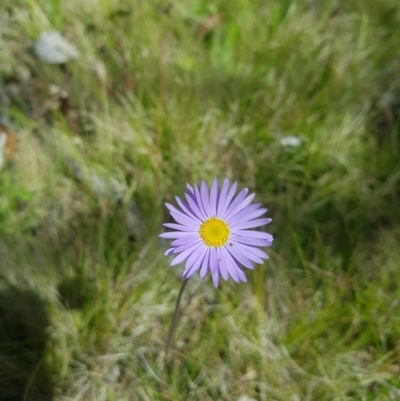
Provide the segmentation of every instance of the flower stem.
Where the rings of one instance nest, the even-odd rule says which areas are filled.
[[[189,279],[184,279],[183,282],[179,292],[175,307],[174,314],[172,320],[171,325],[169,329],[167,340],[165,346],[165,353],[164,351],[165,359],[165,365],[166,367],[167,361],[168,353],[171,346],[172,338],[175,331],[177,327],[180,315],[180,309],[179,307],[183,292],[187,284],[188,280]]]

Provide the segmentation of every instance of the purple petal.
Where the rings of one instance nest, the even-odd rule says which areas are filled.
[[[242,282],[247,282],[247,278],[243,271],[242,270],[238,268],[239,272],[238,270],[238,273],[240,277]]]
[[[196,229],[199,227],[199,223],[196,222],[190,218],[183,214],[179,214],[175,212],[171,211],[170,212],[171,216],[173,217],[175,221],[179,223],[188,227],[191,227],[192,229]]]
[[[199,257],[204,250],[205,247],[200,245],[201,246],[198,246],[188,258],[186,261],[185,268],[185,270],[191,268],[195,261],[198,260]]]
[[[248,191],[250,191],[246,188],[243,188],[238,194],[234,200],[229,206],[226,210],[224,214],[222,216],[223,219],[225,219],[225,216],[229,216],[232,212],[234,210],[240,205],[246,196]]]
[[[194,191],[190,184],[187,183],[186,186],[189,191],[193,194],[194,194]]]
[[[185,214],[176,208],[172,205],[168,203],[165,203],[166,207],[169,209],[171,214],[175,219],[177,221],[173,214],[173,212],[176,216],[180,216],[183,220],[189,221],[187,222],[189,223],[184,225],[194,225],[198,223],[190,216]]]
[[[187,260],[184,273],[183,274],[183,278],[186,279],[192,276],[200,267],[203,261],[205,255],[207,251],[207,247],[199,247],[197,251],[196,249],[190,256]]]
[[[203,204],[201,195],[198,187],[196,183],[194,187],[196,199],[196,203],[198,206],[205,220],[209,217],[209,215]]]
[[[230,219],[246,207],[250,205],[256,195],[257,194],[251,194],[246,198],[241,201],[242,202],[236,203],[237,199],[235,199],[234,203],[233,201],[231,206],[227,211],[225,216],[226,220]],[[240,193],[237,197],[239,198]],[[237,206],[235,206],[235,202]]]
[[[195,245],[191,247],[182,252],[172,260],[171,265],[172,266],[176,265],[180,263],[184,260],[190,255],[191,255],[194,250],[197,249],[198,245]]]
[[[234,196],[236,192],[237,187],[237,183],[234,183],[225,199],[224,203],[222,204],[220,209],[219,210],[219,216],[222,218],[226,212],[230,204],[232,199]]]
[[[230,240],[232,243],[235,242],[251,246],[259,246],[257,247],[271,246],[273,242],[268,239],[249,238],[247,237],[239,236],[235,234],[231,234]]]
[[[212,216],[216,216],[217,215],[217,211],[218,191],[218,182],[217,178],[214,178],[211,188],[210,195],[210,212]]]
[[[252,204],[245,208],[234,216],[228,220],[227,218],[227,222],[231,225],[234,225],[240,223],[249,221],[258,217],[265,213],[268,209],[259,209],[257,208],[261,205],[259,203],[257,204]]]
[[[202,241],[197,240],[192,242],[191,242],[184,245],[179,246],[175,246],[174,245],[175,249],[174,253],[177,253],[185,251],[190,248],[195,247],[199,247],[203,245]]]
[[[216,248],[211,248],[210,251],[210,268],[212,276],[213,283],[215,287],[218,287],[219,281],[219,267],[218,258]]]
[[[189,227],[182,225],[171,223],[164,223],[163,225],[166,227],[180,231],[193,232],[198,232],[198,229],[196,230],[190,227]]]
[[[273,220],[269,218],[261,218],[263,219],[258,219],[246,222],[246,223],[235,225],[235,230],[241,230],[246,229],[253,228],[266,225],[270,223]]]
[[[217,254],[219,265],[219,270],[222,276],[225,280],[228,280],[229,276],[229,274],[227,266],[224,260],[223,248],[217,248]]]
[[[193,218],[193,220],[194,220],[200,224],[201,222],[201,216],[197,216],[193,210],[191,209],[189,205],[176,196],[175,198],[178,204],[181,208],[188,216]],[[186,197],[186,194],[185,195]]]
[[[201,187],[201,197],[204,208],[207,216],[209,217],[211,214],[210,205],[210,201],[208,189],[207,185],[204,180],[203,182],[202,180]]]
[[[233,247],[234,249],[231,248],[231,252],[235,253],[236,256],[239,253],[251,261],[256,263],[261,264],[263,263],[263,259],[259,257],[252,252],[246,249],[247,248],[242,248],[241,244],[237,243],[233,243]]]
[[[175,247],[175,248],[179,246],[186,245],[190,246],[191,243],[194,242],[199,239],[199,236],[196,234],[191,234],[185,233],[187,234],[184,238],[180,238],[175,240],[171,243],[171,246]]]
[[[254,270],[254,266],[252,262],[246,257],[241,253],[234,250],[237,248],[230,247],[226,247],[227,251],[231,254],[232,257],[245,267],[250,269],[253,270]]]
[[[210,248],[207,247],[207,250],[203,260],[202,265],[200,272],[200,277],[203,278],[204,278],[207,273],[209,269],[210,261]]]
[[[269,257],[265,252],[260,249],[256,247],[248,246],[247,245],[232,241],[234,247],[238,248],[236,250],[237,252],[241,252],[245,256],[254,262],[262,264],[263,263],[262,259],[268,259]]]
[[[272,242],[274,237],[270,234],[265,232],[248,230],[236,230],[234,226],[232,229],[231,227],[231,233],[245,238],[264,239],[269,241]]]
[[[169,249],[166,251],[165,251],[164,255],[167,255],[168,256],[174,253],[175,248],[171,248]]]
[[[159,237],[164,238],[175,239],[187,237],[188,233],[186,232],[166,232],[160,234]]]
[[[226,262],[230,276],[237,282],[244,281],[246,281],[246,278],[244,274],[230,254],[227,250],[226,248],[222,248],[223,255],[224,257],[224,261]]]
[[[228,192],[229,186],[229,180],[227,179],[225,179],[221,190],[218,202],[217,209],[217,217],[219,217],[221,216],[223,211],[225,211],[224,206],[225,208],[226,197]]]
[[[207,218],[206,217],[200,205],[198,204],[197,199],[194,199],[189,196],[190,195],[185,194],[186,199],[190,207],[193,211],[199,220],[203,221]]]

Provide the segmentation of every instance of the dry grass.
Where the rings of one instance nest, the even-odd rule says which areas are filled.
[[[0,400],[246,400],[312,401],[395,400],[399,398],[400,343],[399,296],[399,161],[400,137],[398,125],[400,82],[398,52],[400,9],[396,1],[269,1],[183,1],[175,3],[111,1],[8,0],[0,4],[0,67],[3,89],[12,102],[6,116],[18,138],[18,150],[0,173],[0,339]],[[209,280],[191,279],[184,295],[184,313],[175,336],[172,371],[163,367],[163,349],[181,279],[181,267],[169,267],[157,235],[168,216],[162,204],[183,193],[185,182],[229,177],[256,192],[274,220],[270,227],[276,239],[266,264],[247,274],[249,284],[238,286],[228,281],[215,291]],[[80,57],[63,67],[42,63],[27,49],[42,31],[60,29],[79,49]],[[291,135],[301,139],[299,147],[284,146],[280,140]]]

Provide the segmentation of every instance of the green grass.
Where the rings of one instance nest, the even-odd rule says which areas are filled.
[[[242,395],[254,400],[299,401],[397,400],[400,396],[400,208],[400,64],[397,51],[400,38],[400,6],[397,0],[256,1],[232,0],[162,2],[148,1],[6,0],[0,3],[0,71],[11,106],[7,113],[19,141],[16,156],[0,173],[0,400],[239,400]],[[210,182],[213,177],[229,178],[256,192],[258,200],[268,207],[274,243],[268,250],[271,258],[254,271],[247,271],[248,284],[223,283],[215,290],[210,279],[191,278],[183,297],[184,313],[174,337],[173,366],[169,373],[163,368],[163,350],[181,281],[182,267],[171,267],[163,252],[168,244],[157,237],[169,216],[162,203],[182,194],[186,183],[204,179]],[[80,57],[63,68],[39,62],[27,48],[41,32],[58,28],[79,48]],[[219,13],[222,17],[212,30],[201,36],[198,28],[209,16]],[[299,147],[284,147],[279,140],[291,134],[302,139]],[[61,99],[57,87],[68,95]]]

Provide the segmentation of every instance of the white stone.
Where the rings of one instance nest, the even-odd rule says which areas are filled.
[[[40,60],[46,63],[53,64],[63,64],[69,61],[78,57],[79,53],[76,47],[71,43],[65,39],[59,31],[44,32],[33,44],[33,48],[35,53]]]
[[[300,136],[288,135],[289,136],[282,137],[280,140],[280,144],[283,146],[293,147],[297,147],[301,145],[303,141],[301,137]]]

